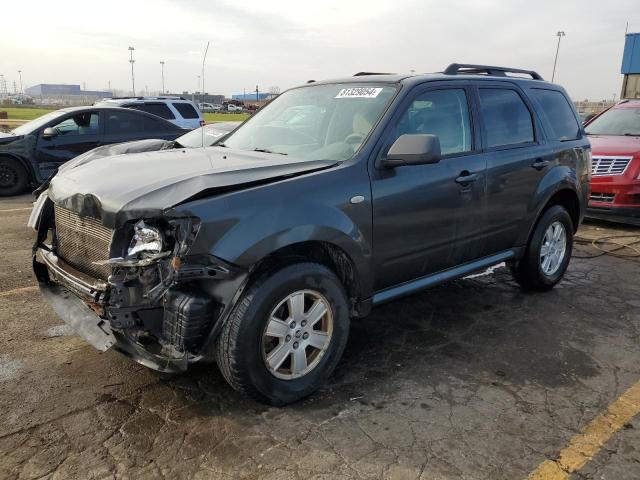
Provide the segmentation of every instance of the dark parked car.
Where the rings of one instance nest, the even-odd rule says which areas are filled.
[[[22,192],[30,184],[39,184],[48,178],[60,165],[81,154],[102,145],[142,139],[154,138],[172,140],[185,133],[185,130],[157,116],[142,112],[122,108],[77,107],[62,109],[48,113],[15,129],[9,134],[0,134],[0,196],[14,195]]]
[[[103,158],[60,172],[37,202],[31,219],[38,229],[33,267],[42,292],[59,315],[90,343],[103,351],[111,347],[154,369],[180,372],[193,362],[214,357],[225,378],[235,389],[272,404],[290,403],[314,391],[335,368],[345,347],[351,318],[365,316],[374,305],[507,261],[520,285],[529,290],[549,290],[562,279],[571,256],[573,236],[582,220],[589,193],[590,146],[565,90],[540,78],[535,72],[493,67],[452,64],[444,73],[412,76],[364,74],[334,81],[314,82],[283,93],[228,136],[210,148],[169,150]],[[294,108],[304,121],[282,121]]]
[[[116,155],[157,151],[169,149],[184,148],[197,148],[208,147],[232,131],[242,123],[238,121],[232,121],[230,122],[219,122],[206,125],[190,131],[174,140],[150,139],[140,140],[98,147],[85,153],[66,163],[59,171],[63,169],[74,168],[101,157],[108,157]],[[40,188],[39,190],[46,188],[46,185]]]

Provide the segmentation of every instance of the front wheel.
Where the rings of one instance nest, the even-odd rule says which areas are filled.
[[[24,167],[17,161],[11,158],[0,158],[0,196],[9,196],[16,195],[23,192],[25,190],[28,183],[28,176]]]
[[[347,340],[349,327],[349,304],[344,288],[334,273],[322,265],[314,263],[296,263],[269,274],[263,274],[251,284],[235,306],[218,339],[216,352],[217,362],[224,377],[233,388],[260,401],[274,405],[283,405],[301,399],[318,389],[335,368],[341,357]]]
[[[558,204],[546,210],[537,223],[526,249],[525,255],[517,264],[512,267],[512,271],[516,280],[523,288],[532,290],[545,291],[552,289],[563,277],[568,266],[572,252],[573,242],[573,224],[571,218],[565,208]]]

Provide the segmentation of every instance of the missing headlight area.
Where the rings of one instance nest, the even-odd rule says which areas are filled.
[[[104,334],[115,339],[115,349],[150,367],[165,371],[185,370],[189,362],[202,356],[201,348],[224,307],[215,284],[236,277],[231,267],[209,255],[189,257],[189,251],[199,233],[200,221],[195,217],[160,219],[142,219],[115,230],[105,229],[98,221],[55,206],[48,199],[38,223],[38,239],[34,248],[34,268],[43,291],[55,289],[58,302],[69,303],[78,311],[78,299],[86,308],[83,312],[83,328],[78,333],[91,343],[98,342],[104,350]],[[64,305],[57,305],[57,311],[64,311]],[[59,295],[62,288],[69,295]]]

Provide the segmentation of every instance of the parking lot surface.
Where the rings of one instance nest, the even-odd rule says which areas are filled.
[[[0,478],[209,478],[330,479],[353,478],[428,479],[492,479],[543,478],[640,479],[640,355],[640,257],[603,255],[586,240],[609,235],[640,235],[640,231],[592,223],[583,226],[566,279],[554,290],[543,294],[524,294],[511,279],[505,267],[384,305],[366,319],[353,321],[346,354],[326,387],[308,399],[285,408],[270,408],[242,397],[226,385],[214,364],[198,365],[184,375],[171,376],[155,373],[113,352],[99,353],[71,333],[42,300],[30,268],[32,234],[25,225],[30,205],[29,196],[0,200],[0,241],[3,265],[0,271]],[[633,254],[633,250],[621,249],[618,254]]]

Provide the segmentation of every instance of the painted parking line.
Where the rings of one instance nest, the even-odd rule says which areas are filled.
[[[640,412],[640,382],[637,382],[626,391],[602,413],[597,416],[583,429],[581,433],[572,438],[568,446],[562,450],[556,460],[547,460],[542,463],[528,476],[528,480],[568,480],[570,474],[579,470],[598,453],[603,445],[619,430]]]
[[[34,291],[38,290],[38,286],[27,286],[29,287],[24,287],[16,288],[11,290],[0,292],[0,298],[2,297],[6,297],[16,295],[21,293],[25,293]]]
[[[0,210],[0,213],[11,212],[13,212],[30,210],[34,207],[24,207],[22,208],[4,209]]]

